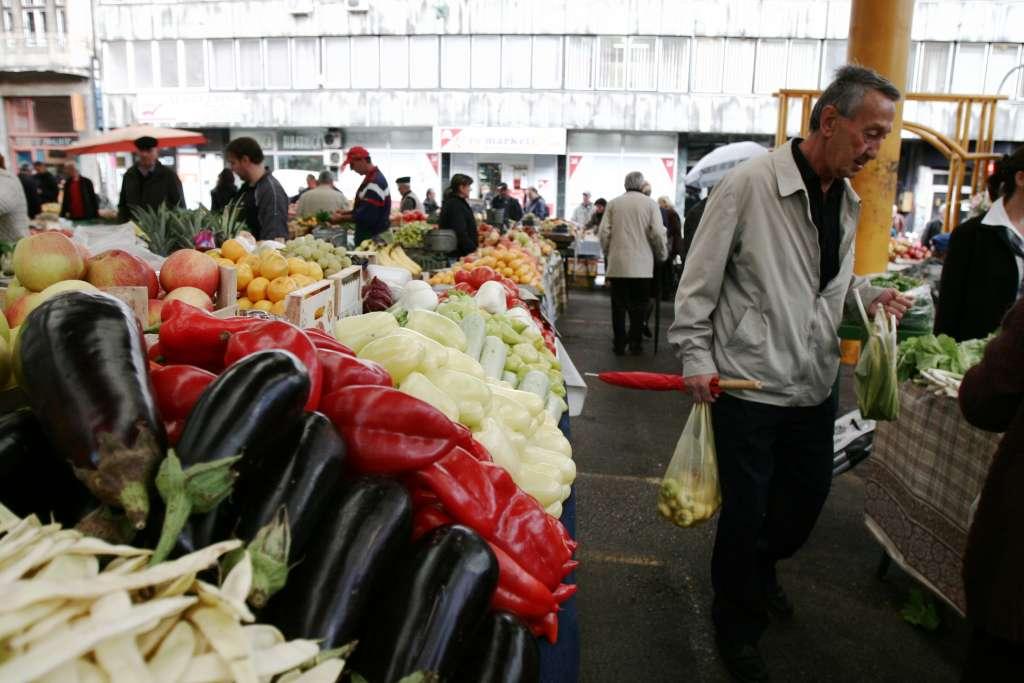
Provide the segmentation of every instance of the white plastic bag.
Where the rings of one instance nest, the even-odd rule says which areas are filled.
[[[700,403],[694,405],[676,447],[659,489],[658,511],[661,516],[676,525],[685,528],[690,527],[710,519],[721,506],[721,499],[710,404]]]

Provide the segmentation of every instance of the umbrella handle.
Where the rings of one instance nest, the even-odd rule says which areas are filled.
[[[763,384],[761,381],[749,379],[718,379],[717,384],[718,388],[723,391],[758,390],[763,389]]]

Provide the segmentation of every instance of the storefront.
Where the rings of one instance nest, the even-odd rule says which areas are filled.
[[[78,94],[63,96],[25,97],[3,97],[3,114],[5,118],[7,137],[7,148],[10,152],[10,167],[16,167],[21,164],[42,161],[52,166],[59,165],[65,160],[64,147],[77,141],[81,132],[87,128],[84,99]]]
[[[625,175],[638,170],[652,186],[652,198],[663,196],[675,197],[678,147],[678,135],[674,133],[637,133],[570,131],[568,137],[567,182],[566,214],[570,214],[581,201],[583,192],[590,192],[593,200],[603,197],[609,200],[623,193]]]

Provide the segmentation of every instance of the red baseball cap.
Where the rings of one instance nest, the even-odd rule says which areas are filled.
[[[354,146],[348,149],[345,160],[341,166],[342,170],[352,162],[353,160],[366,159],[370,158],[370,154],[364,147],[358,146]]]

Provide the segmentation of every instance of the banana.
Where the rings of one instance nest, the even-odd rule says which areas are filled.
[[[391,252],[391,256],[393,257],[415,277],[421,276],[422,268],[406,254],[403,248],[399,245],[392,245]]]

